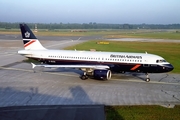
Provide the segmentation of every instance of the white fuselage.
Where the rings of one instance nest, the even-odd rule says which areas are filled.
[[[60,60],[83,61],[88,61],[97,62],[104,63],[102,62],[117,63],[124,63],[143,64],[159,64],[157,65],[164,64],[169,64],[168,62],[164,61],[157,63],[157,60],[165,60],[161,57],[156,55],[151,54],[139,53],[118,52],[103,52],[85,51],[80,51],[62,50],[19,50],[18,53],[27,57],[32,58],[37,58],[51,60]]]

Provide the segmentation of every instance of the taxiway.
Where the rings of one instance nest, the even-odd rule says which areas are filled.
[[[33,71],[30,63],[23,62],[25,58],[17,54],[17,50],[23,49],[22,39],[18,36],[2,36],[1,34],[0,39],[0,103],[0,107],[9,106],[37,105],[92,105],[96,104],[111,105],[164,105],[168,107],[172,107],[174,105],[180,104],[180,74],[163,73],[165,74],[150,74],[151,81],[147,83],[143,80],[146,76],[143,74],[114,74],[112,80],[105,81],[90,79],[83,81],[78,77],[83,73],[79,70],[66,68],[55,69],[37,68]],[[92,37],[87,37],[83,39],[83,37],[68,37],[60,38],[48,37],[49,41],[43,37],[38,37],[44,46],[48,48],[55,49],[61,49],[66,46],[71,46],[71,45],[80,43],[90,39]],[[91,39],[99,39],[99,36],[96,37]]]

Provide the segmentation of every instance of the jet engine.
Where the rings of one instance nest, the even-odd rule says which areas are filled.
[[[98,69],[93,71],[95,72],[93,74],[95,79],[107,80],[111,79],[111,71],[110,70],[102,69]]]

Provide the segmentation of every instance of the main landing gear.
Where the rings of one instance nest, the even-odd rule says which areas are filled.
[[[148,73],[146,73],[146,80],[144,81],[149,82],[150,80]]]
[[[87,77],[86,72],[84,72],[84,74],[80,77],[83,81],[84,80],[88,79],[88,75]]]

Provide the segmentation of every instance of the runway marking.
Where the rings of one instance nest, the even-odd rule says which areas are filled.
[[[13,68],[7,67],[9,68],[5,67],[0,67],[0,69],[11,70],[21,71],[35,73],[45,73],[55,75],[60,75],[74,77],[78,77],[75,75],[65,74],[58,72],[60,73],[53,73],[53,71],[51,72],[40,71],[38,72],[34,70],[30,70],[17,68]]]
[[[154,84],[161,84],[174,85],[180,85],[180,83],[173,83],[163,82],[153,81],[147,82],[140,80],[134,80],[136,79],[130,80],[116,79],[110,79],[113,80],[118,81],[129,82],[127,81],[132,82],[137,82],[141,83]]]
[[[70,41],[64,42],[59,43],[61,44],[57,44],[46,46],[46,48],[47,48],[60,45],[67,44],[71,42],[80,42],[78,41],[82,38],[80,37],[76,40],[70,39]]]
[[[59,73],[46,72],[43,73],[46,73],[54,75],[60,75],[72,77],[77,77],[79,76],[67,74]]]
[[[65,44],[72,42],[73,42],[72,39],[71,41],[63,42],[62,42],[58,44],[50,45],[45,47],[47,48],[60,45]]]
[[[149,84],[158,84],[173,85],[179,85],[180,87],[180,83],[173,83],[163,82],[153,81],[147,82],[140,80],[136,80],[134,79],[130,80],[116,79],[112,79],[108,81],[114,80],[115,81],[130,82],[144,83]],[[38,72],[41,73],[45,73],[55,75],[60,75],[70,77],[78,77],[76,78],[80,77],[78,75],[66,74],[61,73],[57,71],[59,73],[52,73],[55,71],[50,72],[40,71]],[[18,68],[7,67],[9,68],[5,67],[0,67],[0,69],[11,70],[23,71],[28,72],[35,73],[33,72],[37,73],[39,73],[37,72],[33,70],[30,70]]]
[[[6,53],[8,54],[4,53],[6,54],[0,54],[0,57],[11,56],[12,55],[16,55],[16,53],[8,53],[10,54]]]
[[[23,71],[28,72],[35,72],[33,70],[29,70],[17,68],[13,68],[7,67],[9,68],[5,67],[0,67],[0,69],[11,70]]]
[[[80,37],[76,40],[78,41],[82,38]]]

